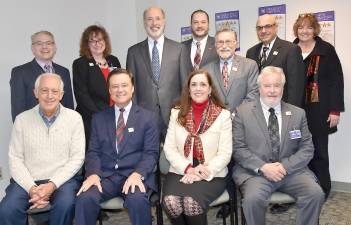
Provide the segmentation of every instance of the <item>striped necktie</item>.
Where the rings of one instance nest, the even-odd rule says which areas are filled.
[[[194,60],[193,70],[198,70],[200,66],[201,60],[201,51],[200,42],[196,42],[196,45],[197,47],[195,55]]]
[[[123,108],[119,109],[120,112],[117,123],[116,135],[117,147],[123,139],[123,132],[125,127],[124,116],[123,118],[123,113],[125,110],[126,109]]]
[[[223,82],[225,90],[228,90],[229,74],[228,73],[228,63],[226,60],[223,65],[222,70]]]

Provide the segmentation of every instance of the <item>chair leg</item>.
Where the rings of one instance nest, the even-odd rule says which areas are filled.
[[[246,221],[244,213],[242,206],[241,207],[241,223],[242,225],[246,225]]]
[[[99,224],[100,225],[102,225],[102,215],[101,210],[100,210],[98,218]]]
[[[233,225],[234,225],[234,213],[235,209],[234,207],[235,207],[234,201],[231,197],[229,201],[230,207],[230,224]],[[236,217],[238,215],[236,214],[235,214]],[[235,225],[237,225],[236,223]]]
[[[157,202],[156,205],[156,211],[157,221],[157,225],[163,225],[163,221],[162,208],[160,202]]]

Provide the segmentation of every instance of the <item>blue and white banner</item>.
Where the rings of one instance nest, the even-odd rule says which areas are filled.
[[[236,32],[237,36],[237,49],[235,50],[240,50],[240,25],[239,16],[239,12],[238,10],[236,11],[223,12],[215,13],[215,24],[216,32],[219,30],[226,28],[232,30]]]
[[[278,28],[278,35],[281,39],[285,39],[286,37],[286,5],[284,4],[280,5],[276,5],[270,6],[259,7],[258,12],[259,16],[266,14],[271,14],[275,16],[276,21]]]
[[[181,27],[181,42],[188,40],[192,38],[192,34],[191,27],[189,26],[187,27]]]
[[[318,20],[321,27],[321,32],[319,36],[324,40],[335,46],[335,12],[333,11],[327,11],[323,12],[320,12],[314,13],[316,16]]]

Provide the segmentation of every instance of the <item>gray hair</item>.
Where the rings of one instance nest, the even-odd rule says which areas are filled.
[[[286,81],[285,75],[282,68],[273,66],[267,66],[263,68],[257,78],[257,83],[259,87],[261,83],[261,81],[263,76],[271,75],[272,74],[276,74],[280,75],[281,79],[282,86],[284,86]]]
[[[42,78],[44,77],[48,77],[49,76],[57,78],[60,82],[60,91],[63,92],[64,90],[64,84],[60,75],[53,73],[44,73],[40,75],[36,79],[34,87],[36,91],[37,89],[38,91],[39,85],[40,83]]]
[[[236,31],[231,29],[227,27],[225,27],[221,29],[216,32],[215,37],[216,37],[221,33],[226,32],[233,33],[236,41],[238,41],[237,36],[237,35]]]
[[[153,8],[156,8],[160,10],[163,16],[164,19],[166,15],[165,14],[164,10],[162,8],[155,6],[151,6],[153,7],[150,7],[144,10],[143,15],[143,20],[147,19],[146,18],[146,15],[149,10]]]
[[[44,30],[41,31],[39,31],[31,35],[31,43],[33,44],[37,35],[42,34],[44,34],[50,36],[53,40],[55,43],[54,36],[51,32]]]

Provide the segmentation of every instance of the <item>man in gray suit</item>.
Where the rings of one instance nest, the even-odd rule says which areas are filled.
[[[208,35],[209,29],[209,18],[208,13],[200,9],[195,11],[191,15],[191,24],[192,38],[182,43],[185,45],[185,56],[187,59],[188,72],[201,68],[208,63],[218,59],[218,57],[215,46],[215,38]]]
[[[258,89],[256,81],[258,74],[258,68],[255,61],[234,54],[237,44],[236,32],[228,29],[224,29],[217,32],[215,38],[215,44],[217,53],[220,57],[218,59],[208,64],[204,67],[210,74],[222,100],[230,111],[234,112],[235,108],[240,105],[243,101],[254,100],[258,94]]]
[[[171,107],[174,101],[179,98],[182,88],[187,76],[185,66],[186,66],[183,47],[183,45],[169,39],[164,36],[165,22],[165,13],[160,7],[150,7],[144,11],[143,17],[145,30],[148,36],[147,39],[130,47],[128,50],[126,67],[133,75],[135,79],[135,100],[138,105],[155,112],[158,117],[158,123],[161,134],[161,141],[165,136],[169,120]]]
[[[263,69],[258,77],[257,82],[259,86],[260,98],[254,101],[243,104],[239,107],[234,118],[234,158],[237,164],[233,167],[233,178],[236,184],[240,186],[243,198],[242,205],[246,220],[248,225],[264,225],[266,209],[270,195],[277,190],[286,193],[297,199],[297,216],[296,225],[317,225],[324,200],[324,194],[313,173],[307,166],[313,155],[314,150],[304,110],[282,101],[283,89],[285,82],[285,76],[281,68],[269,66]]]

